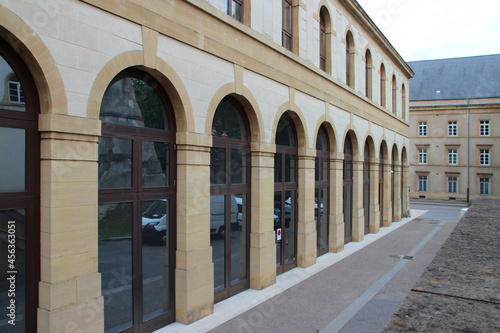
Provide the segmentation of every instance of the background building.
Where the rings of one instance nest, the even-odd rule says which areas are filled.
[[[16,306],[16,328],[0,320],[0,331],[54,332],[151,331],[175,321],[188,324],[213,312],[214,303],[249,288],[262,289],[275,283],[277,275],[292,268],[314,266],[318,254],[341,251],[348,241],[363,241],[364,236],[401,219],[408,211],[408,82],[413,72],[356,1],[296,0],[218,0],[112,1],[90,0],[16,1],[0,0],[0,89],[0,254],[3,262],[15,242],[16,295],[11,297],[5,271],[0,272],[0,307],[4,309],[14,299]]]
[[[410,81],[410,122],[411,142],[410,175],[411,197],[466,200],[485,195],[495,197],[500,196],[500,192],[497,185],[500,180],[500,147],[498,139],[500,135],[500,89],[500,55],[483,56],[413,62],[409,63],[416,75]]]

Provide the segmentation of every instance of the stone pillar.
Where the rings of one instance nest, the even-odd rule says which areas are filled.
[[[383,197],[384,195],[383,201],[384,199],[383,226],[386,227],[391,227],[393,219],[392,212],[392,185],[391,160],[384,160],[384,192]]]
[[[409,209],[410,211],[410,206],[409,193],[410,195],[409,188],[409,167],[406,163],[403,167],[403,201],[402,199],[403,205],[403,216],[401,217],[409,217],[410,214]]]
[[[274,156],[276,148],[274,144],[256,143],[252,143],[251,162],[251,223],[250,246],[250,288],[262,290],[276,282],[276,249],[274,225]]]
[[[308,267],[316,263],[317,251],[317,239],[316,224],[314,216],[314,201],[315,179],[315,162],[316,150],[299,148],[298,165],[298,212],[297,235],[297,262],[299,267]]]
[[[212,136],[183,132],[177,132],[177,241],[175,283],[175,295],[176,321],[185,324],[189,324],[212,313],[214,308],[214,270],[212,260],[212,249],[210,245],[210,148],[212,144]]]
[[[89,332],[104,332],[104,321],[103,298],[101,294],[101,277],[98,271],[98,224],[97,220],[98,190],[98,137],[100,133],[100,120],[56,114],[40,114],[39,119],[39,128],[41,136],[41,276],[39,287],[38,330],[42,332],[66,332],[78,330]]]
[[[329,195],[330,205],[329,228],[329,251],[336,253],[342,251],[344,248],[345,228],[344,224],[343,207],[343,153],[332,153],[330,161],[330,184]]]
[[[352,240],[356,242],[361,242],[364,238],[364,218],[363,195],[363,161],[364,157],[354,156],[353,159],[353,206],[352,229]]]
[[[369,229],[370,233],[378,233],[380,229],[380,223],[379,225],[380,217],[380,206],[378,202],[379,198],[379,162],[372,158],[370,162],[370,210]]]
[[[401,164],[395,162],[394,171],[395,180],[394,185],[394,203],[393,201],[394,209],[394,214],[393,221],[400,221],[401,219],[401,203],[402,205],[401,196]]]

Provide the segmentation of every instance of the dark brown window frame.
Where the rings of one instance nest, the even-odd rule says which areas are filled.
[[[352,242],[353,212],[353,202],[354,182],[353,175],[354,177],[353,164],[353,155],[354,153],[352,140],[348,134],[344,147],[343,174],[343,202],[344,224],[344,239],[345,243]],[[351,188],[349,201],[346,203],[346,188],[350,186]],[[348,139],[351,146],[351,153],[346,153],[345,149],[347,145]],[[349,228],[347,228],[347,221],[349,224]],[[348,210],[349,214],[345,214]],[[351,171],[349,173],[345,171]]]
[[[324,200],[323,205],[326,205],[327,219],[327,227],[326,236],[327,242],[326,247],[321,248],[320,243],[320,238],[321,236],[318,230],[318,222],[316,223],[317,229],[317,256],[319,256],[329,252],[329,223],[330,203],[330,159],[329,161],[330,153],[330,148],[329,143],[326,150],[316,150],[316,156],[319,160],[317,172],[321,175],[324,171],[322,161],[325,157],[328,161],[327,166],[327,179],[322,181],[321,176],[319,180],[315,180],[315,190],[327,189],[327,193],[326,200]],[[315,213],[316,217],[316,221],[319,221],[318,211],[320,211],[319,207],[319,203],[317,203],[318,207]],[[322,126],[319,130],[323,129],[327,138],[327,144],[328,142],[328,134],[325,128]]]
[[[293,7],[292,0],[282,0],[282,46],[285,47],[285,41],[286,37],[290,37],[290,48],[287,50],[294,52],[293,41],[293,31],[294,27],[293,16],[294,18],[293,11]],[[285,25],[285,18],[286,14],[285,7],[286,3],[290,5],[290,31],[287,31]]]
[[[324,71],[326,71],[327,53],[327,40],[326,42],[327,34],[326,27],[325,14],[323,8],[320,12],[320,40],[319,38],[320,44],[320,68]]]

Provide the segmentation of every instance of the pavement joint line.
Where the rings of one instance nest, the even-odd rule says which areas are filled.
[[[432,291],[420,289],[416,289],[412,288],[411,291],[414,292],[429,294],[441,296],[454,298],[472,301],[483,302],[483,303],[500,305],[500,301],[495,301],[482,299],[466,297],[466,296],[455,295],[443,293]]]
[[[324,333],[331,333],[338,332],[371,300],[395,277],[406,264],[410,262],[409,260],[400,260],[387,272],[378,280],[373,284],[361,295],[320,331]],[[437,233],[448,221],[443,221],[435,227],[412,249],[406,254],[409,256],[415,256]]]
[[[317,258],[316,264],[306,268],[297,267],[276,277],[276,283],[262,290],[248,289],[240,293],[214,305],[214,313],[207,316],[191,324],[187,325],[175,322],[157,330],[155,333],[163,333],[200,332],[206,332],[221,325],[237,316],[274,297],[312,276],[342,260],[403,226],[407,223],[430,211],[429,210],[417,209],[411,209],[410,217],[401,219],[401,221],[392,223],[391,227],[382,227],[377,234],[367,234],[362,242],[351,242],[344,245],[344,250],[340,252],[336,253],[329,252]]]

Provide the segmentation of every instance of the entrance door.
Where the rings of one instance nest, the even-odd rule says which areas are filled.
[[[353,199],[353,156],[352,143],[350,138],[348,134],[345,141],[344,150],[343,180],[343,211],[344,215],[345,237],[345,243],[352,242],[352,221]]]
[[[298,150],[296,144],[296,132],[291,119],[286,113],[281,118],[278,124],[276,136],[275,173],[274,216],[274,222],[276,249],[277,274],[280,274],[297,266],[296,256],[297,244],[297,200]]]
[[[370,151],[368,141],[365,144],[364,156],[363,171],[363,200],[365,228],[365,234],[369,234],[370,206]]]
[[[99,116],[102,122],[102,135],[99,139],[99,204],[98,208],[99,270],[102,276],[102,291],[104,298],[104,324],[106,332],[139,332],[152,331],[173,322],[175,318],[174,291],[175,249],[176,191],[175,184],[176,162],[174,147],[175,139],[175,123],[170,101],[158,82],[151,79],[151,75],[131,68],[122,72],[112,81],[104,95]]]
[[[315,214],[317,237],[317,257],[329,251],[329,175],[330,171],[329,166],[329,147],[327,134],[324,126],[321,126],[317,138],[316,143],[317,155],[315,159]]]
[[[211,150],[211,176],[210,225],[212,256],[214,267],[214,282],[215,302],[225,299],[249,288],[249,251],[250,191],[250,141],[248,123],[240,103],[232,97],[226,97],[220,103],[215,112],[212,129],[213,141],[213,146]]]
[[[379,211],[380,213],[379,227],[383,227],[384,211],[384,166],[383,151],[382,148],[380,153],[379,172],[379,196],[378,201],[380,209]]]
[[[37,332],[38,283],[40,279],[40,165],[40,140],[38,130],[39,98],[34,82],[27,68],[13,49],[0,39],[0,252],[2,261],[0,275],[0,307],[3,313],[0,323],[0,331]]]
[[[392,212],[391,221],[394,221],[395,205],[395,164],[394,159],[392,159],[391,170],[391,196],[392,208]]]

